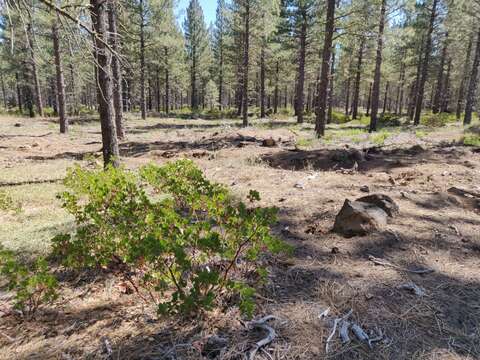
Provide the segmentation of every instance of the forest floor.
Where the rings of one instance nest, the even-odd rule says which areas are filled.
[[[145,121],[131,118],[127,122],[127,139],[120,144],[122,160],[129,168],[136,168],[151,161],[159,163],[182,157],[192,158],[211,179],[229,186],[236,195],[243,197],[252,189],[258,190],[262,198],[261,205],[278,207],[280,220],[274,230],[277,235],[294,246],[293,257],[272,265],[268,284],[260,290],[257,315],[276,315],[280,320],[272,322],[278,337],[255,359],[480,359],[480,213],[474,197],[455,194],[448,190],[454,187],[480,192],[480,148],[463,146],[463,128],[458,124],[437,128],[389,128],[370,136],[360,124],[329,125],[327,140],[315,140],[312,124],[296,125],[294,120],[258,120],[250,127],[241,129],[239,121],[191,120],[149,118]],[[9,294],[0,292],[0,359],[203,359],[201,350],[208,336],[219,334],[230,339],[224,359],[242,359],[252,344],[265,334],[247,332],[236,309],[226,313],[212,312],[195,323],[177,319],[157,319],[154,310],[142,305],[136,296],[126,294],[112,274],[90,273],[73,274],[64,272],[60,275],[61,295],[53,307],[44,309],[32,320],[22,321],[7,310]],[[99,122],[87,119],[74,121],[69,135],[59,135],[54,120],[5,117],[0,119],[0,187],[22,206],[20,211],[0,215],[0,243],[28,257],[48,253],[50,239],[57,233],[72,227],[72,221],[62,209],[55,195],[63,189],[60,180],[74,163],[85,165],[100,161],[101,139]],[[388,194],[400,206],[400,214],[391,221],[386,230],[362,237],[345,238],[331,232],[335,217],[345,200],[365,196],[366,185],[372,193]],[[331,328],[317,316],[329,306],[334,316],[341,316],[353,309],[352,319],[369,332],[382,332],[385,338],[370,348],[355,339],[343,346],[336,337],[329,353],[325,355],[325,344]],[[419,297],[397,287],[411,281],[425,290],[425,296]],[[351,148],[370,149],[367,161],[357,161],[349,156]],[[368,259],[371,254],[399,267],[379,266]],[[433,273],[418,275],[404,270],[421,267],[433,269]],[[273,147],[262,147],[262,139],[273,138],[277,144]],[[53,181],[12,186],[11,182],[36,182],[40,180]]]

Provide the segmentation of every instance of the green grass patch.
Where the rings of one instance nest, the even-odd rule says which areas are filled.
[[[467,146],[473,146],[480,147],[480,135],[470,134],[466,134],[463,140],[463,144]]]

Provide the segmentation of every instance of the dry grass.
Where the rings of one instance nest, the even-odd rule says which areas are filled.
[[[269,282],[260,291],[258,315],[272,314],[283,320],[272,323],[279,337],[255,359],[464,359],[480,358],[480,255],[479,214],[472,209],[444,197],[449,186],[476,187],[480,173],[480,155],[462,147],[450,147],[439,144],[459,140],[462,134],[461,127],[453,126],[427,131],[419,138],[412,129],[390,134],[384,140],[385,149],[399,149],[383,155],[360,171],[345,173],[338,168],[318,168],[322,163],[313,159],[294,171],[288,154],[312,155],[316,151],[335,151],[356,136],[360,136],[358,147],[373,145],[369,139],[345,126],[332,126],[329,144],[314,139],[310,124],[299,126],[292,120],[269,121],[258,120],[249,128],[241,129],[238,121],[223,121],[129,118],[127,123],[128,137],[121,145],[124,165],[134,168],[151,161],[162,163],[172,158],[190,157],[214,180],[228,185],[237,196],[243,196],[255,188],[262,194],[262,204],[280,207],[280,222],[273,231],[295,247],[294,257],[283,263],[271,263]],[[58,268],[57,274],[61,282],[61,297],[53,307],[41,312],[35,320],[26,323],[8,313],[9,293],[0,293],[0,359],[106,359],[104,340],[108,339],[115,359],[204,359],[201,351],[209,336],[219,334],[229,339],[229,345],[220,359],[241,359],[263,334],[246,330],[237,309],[229,308],[201,315],[193,320],[157,319],[154,310],[140,303],[136,296],[123,294],[117,277],[104,273],[70,273]],[[1,118],[0,123],[0,182],[50,179],[64,176],[67,167],[77,162],[83,164],[98,161],[100,145],[99,123],[92,121],[74,123],[68,137],[57,134],[56,123],[40,120]],[[63,189],[60,183],[27,185],[3,188],[21,207],[21,211],[0,215],[0,243],[26,256],[48,253],[50,237],[72,225],[54,195]],[[346,239],[329,232],[335,217],[345,198],[359,198],[361,185],[368,185],[372,192],[388,193],[399,205],[402,213],[388,226],[398,237],[384,231],[361,238]],[[382,330],[387,338],[372,349],[355,341],[343,346],[336,340],[331,353],[325,355],[325,340],[331,329],[317,317],[327,306],[338,317],[352,308],[354,320],[368,331]],[[386,259],[403,267],[428,266],[436,272],[422,277],[375,265],[368,261],[369,254]],[[426,289],[427,295],[421,299],[396,288],[409,280]],[[240,140],[247,136],[276,139],[280,146],[270,149]],[[412,153],[407,150],[418,143],[426,149],[422,153]],[[296,142],[305,152],[293,152]],[[264,160],[266,155],[278,161],[271,163]]]

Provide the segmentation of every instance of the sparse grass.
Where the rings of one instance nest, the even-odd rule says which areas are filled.
[[[470,134],[466,134],[463,140],[463,144],[467,146],[475,146],[480,147],[480,135]]]
[[[428,136],[428,132],[423,130],[419,130],[415,131],[416,138],[417,137],[421,139],[426,138]]]
[[[300,138],[296,140],[296,146],[299,147],[303,147],[307,148],[312,146],[315,140],[316,139],[310,138]]]
[[[378,133],[370,135],[370,140],[375,144],[379,146],[384,145],[385,141],[391,136],[391,133],[382,131]]]

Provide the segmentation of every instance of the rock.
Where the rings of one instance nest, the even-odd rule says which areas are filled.
[[[294,186],[295,188],[304,190],[305,188],[304,184],[303,184],[299,182],[300,183],[296,183]]]
[[[210,358],[215,358],[220,355],[220,354],[222,350],[223,349],[228,346],[228,339],[217,335],[213,335],[207,339],[202,351],[202,355],[207,357]]]
[[[373,194],[358,199],[355,201],[371,204],[376,206],[383,210],[387,213],[390,218],[399,213],[399,208],[397,204],[388,196],[383,194]]]
[[[333,254],[338,254],[340,253],[340,249],[337,247],[332,247],[331,252]]]
[[[267,138],[262,141],[262,146],[265,147],[272,147],[276,146],[277,143],[276,142],[273,138]]]
[[[361,193],[362,192],[369,193],[370,191],[369,187],[366,185],[362,186],[360,188]]]
[[[15,122],[14,127],[20,127],[23,125],[20,123],[16,123]]]
[[[342,208],[336,217],[333,231],[335,232],[349,237],[359,235],[364,235],[381,229],[388,224],[387,223],[388,214],[382,209],[374,204],[360,201],[351,201],[347,199]]]

